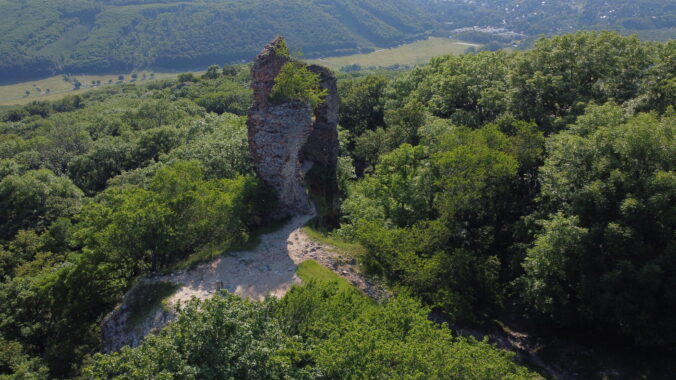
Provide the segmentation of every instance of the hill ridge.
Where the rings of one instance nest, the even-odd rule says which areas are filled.
[[[105,317],[101,325],[103,340],[103,352],[114,352],[126,345],[136,346],[141,343],[144,337],[159,330],[177,318],[176,305],[187,303],[193,296],[203,300],[213,296],[222,290],[226,290],[239,296],[259,301],[271,296],[282,298],[292,286],[303,282],[296,274],[296,269],[299,264],[307,260],[314,260],[331,270],[372,298],[379,299],[386,297],[387,293],[381,286],[367,279],[356,266],[356,262],[347,260],[333,247],[313,241],[301,228],[315,216],[314,212],[310,214],[295,216],[276,231],[265,234],[260,237],[260,242],[254,249],[229,253],[199,265],[192,269],[177,271],[164,275],[144,278],[128,291],[120,305]],[[146,305],[151,310],[141,310],[146,313],[139,318],[133,315],[131,304],[140,288],[151,286],[157,284],[172,284],[177,290],[165,299],[162,305]]]
[[[19,80],[60,73],[102,73],[147,68],[188,70],[216,63],[230,63],[252,59],[263,45],[277,35],[286,35],[291,44],[310,56],[331,53],[354,53],[369,47],[394,45],[420,37],[427,28],[425,20],[414,16],[416,7],[407,0],[330,1],[314,0],[264,1],[186,1],[164,0],[105,2],[98,0],[55,0],[48,2],[29,0],[19,3],[8,0],[0,3],[5,15],[0,15],[0,32],[4,36],[0,43],[0,80]]]

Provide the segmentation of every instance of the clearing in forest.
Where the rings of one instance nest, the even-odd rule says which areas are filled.
[[[377,49],[376,51],[366,54],[359,54],[336,57],[330,57],[308,60],[308,63],[316,64],[326,66],[333,69],[339,69],[342,67],[356,64],[366,68],[371,66],[376,67],[385,67],[397,64],[411,66],[429,63],[431,58],[442,55],[449,54],[462,54],[468,47],[473,46],[478,48],[481,45],[464,42],[446,38],[435,37],[431,37],[427,39],[415,42],[388,49]]]
[[[301,215],[293,218],[277,230],[260,236],[260,243],[252,250],[229,253],[190,269],[155,277],[142,279],[124,298],[121,304],[103,320],[102,326],[104,352],[115,351],[127,344],[135,346],[148,334],[164,326],[176,318],[175,307],[180,303],[185,303],[193,297],[206,300],[222,290],[255,300],[262,300],[269,296],[281,297],[294,285],[302,282],[296,272],[298,265],[307,260],[313,260],[336,273],[371,297],[380,298],[387,296],[385,291],[365,278],[357,269],[354,259],[343,257],[338,249],[317,242],[309,238],[302,228],[314,215]],[[308,273],[307,277],[316,277],[317,267],[305,265],[299,274]],[[158,289],[162,290],[171,289],[170,295],[162,294],[163,299],[155,299],[154,293]]]
[[[176,78],[180,73],[140,71],[135,73],[117,74],[87,75],[76,75],[70,76],[58,75],[38,80],[0,85],[0,106],[24,105],[34,101],[56,101],[68,95],[74,95],[111,85],[134,83],[145,83],[155,80]],[[76,82],[80,82],[80,86],[75,86]],[[202,71],[194,74],[201,75]]]

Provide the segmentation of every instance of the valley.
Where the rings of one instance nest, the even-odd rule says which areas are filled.
[[[349,69],[352,65],[354,70],[376,68],[374,69],[400,66],[409,67],[426,64],[434,57],[447,54],[463,54],[468,47],[473,47],[478,48],[482,45],[438,37],[430,37],[427,39],[389,48],[376,48],[372,52],[365,54],[358,54],[334,57],[325,57],[307,60],[308,62],[326,66],[334,70]]]
[[[77,75],[67,76],[59,75],[39,80],[0,85],[0,106],[22,105],[36,100],[45,101],[54,101],[69,95],[81,94],[91,90],[112,85],[149,82],[153,80],[170,79],[176,78],[181,73],[142,71],[130,73],[99,75]],[[413,42],[390,48],[374,48],[371,53],[340,56],[330,56],[314,59],[306,59],[308,63],[323,65],[335,70],[351,66],[357,65],[364,69],[381,69],[391,67],[411,67],[428,63],[431,58],[446,54],[463,54],[468,47],[478,48],[482,45],[438,37],[431,37],[427,39]],[[202,75],[205,71],[191,71],[195,75]],[[81,84],[75,87],[76,82]]]
[[[663,41],[674,38],[676,31],[673,6],[662,0],[617,1],[579,0],[574,3],[506,0],[480,2],[461,0],[290,0],[286,1],[186,0],[4,0],[0,2],[0,82],[34,80],[64,73],[88,73],[92,74],[127,73],[136,70],[167,72],[185,71],[214,64],[230,64],[251,61],[259,47],[279,34],[286,36],[295,48],[310,58],[358,54],[365,51],[393,47],[430,37],[445,37],[460,30],[453,38],[490,45],[495,49],[513,45],[510,37],[485,31],[508,30],[510,34],[531,42],[542,34],[550,36],[582,30],[611,30],[626,35],[637,34],[643,39]],[[420,63],[413,57],[406,60],[408,65]]]
[[[675,7],[663,0],[578,0],[574,2],[434,0],[0,0],[0,149],[0,380],[273,379],[577,380],[670,379],[676,371],[676,135],[676,42],[673,38]],[[53,75],[64,71],[92,75]]]

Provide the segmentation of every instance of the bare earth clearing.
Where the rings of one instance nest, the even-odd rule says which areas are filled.
[[[193,297],[207,299],[224,289],[240,296],[256,300],[262,300],[269,296],[281,297],[294,285],[302,282],[296,274],[296,266],[305,260],[312,259],[332,270],[371,297],[380,298],[384,296],[384,290],[368,281],[356,268],[355,261],[345,259],[331,247],[319,244],[309,238],[301,229],[314,215],[303,215],[294,217],[280,229],[260,237],[260,243],[254,250],[231,253],[188,270],[176,272],[166,275],[142,279],[125,297],[122,303],[103,320],[102,327],[104,352],[116,351],[125,345],[136,346],[148,334],[164,326],[176,318],[175,308],[179,303],[185,303]],[[157,305],[139,323],[128,323],[131,316],[129,302],[138,288],[155,283],[171,283],[179,287],[175,293],[164,301],[164,305]]]
[[[137,346],[146,335],[156,332],[176,318],[175,307],[180,303],[186,302],[192,298],[207,299],[224,289],[240,296],[262,301],[267,296],[282,297],[294,284],[300,284],[301,280],[296,274],[297,265],[306,260],[314,260],[331,270],[374,299],[381,300],[388,297],[389,293],[380,285],[372,282],[358,270],[354,259],[343,257],[334,247],[317,243],[303,232],[302,228],[314,215],[302,215],[293,218],[278,230],[261,236],[259,245],[253,250],[230,253],[191,269],[160,276],[145,278],[129,291],[120,305],[102,321],[103,352],[116,351],[126,345]],[[491,343],[516,353],[516,362],[529,365],[552,378],[565,379],[576,379],[580,377],[577,371],[585,365],[570,366],[571,357],[577,357],[576,351],[584,352],[586,348],[566,339],[557,339],[555,345],[558,356],[542,358],[542,351],[548,351],[537,333],[530,335],[521,323],[515,323],[508,328],[490,327],[471,327],[456,324],[434,311],[429,318],[440,323],[447,322],[456,333],[462,336],[472,336],[480,340],[487,336]],[[139,320],[133,321],[130,305],[138,290],[145,285],[173,283],[178,289],[160,305],[148,305],[151,309]],[[604,373],[623,373],[622,365],[610,360]]]

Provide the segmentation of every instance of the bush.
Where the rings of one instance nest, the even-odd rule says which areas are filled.
[[[210,65],[207,70],[202,76],[202,79],[217,79],[221,74],[221,68],[217,65]]]
[[[301,64],[293,62],[289,62],[284,65],[275,79],[275,83],[273,87],[270,95],[274,102],[285,102],[295,100],[299,100],[315,108],[324,102],[323,97],[327,95],[327,90],[321,88],[319,84],[319,75],[312,72]]]
[[[446,326],[437,325],[427,319],[428,310],[408,296],[399,296],[382,306],[373,303],[353,287],[339,288],[333,283],[312,283],[294,288],[279,302],[271,299],[263,303],[252,303],[227,293],[203,302],[191,301],[176,322],[155,337],[149,337],[137,348],[124,348],[121,352],[108,355],[97,354],[84,371],[88,378],[125,377],[207,379],[238,378],[295,379],[406,378],[444,379],[534,379],[536,375],[510,361],[511,354],[472,339],[454,338]]]
[[[49,170],[43,169],[28,172],[21,176],[9,175],[0,182],[0,239],[7,239],[13,237],[15,233],[21,229],[36,228],[44,228],[51,222],[62,216],[72,216],[78,211],[83,193],[69,179],[57,176]]]
[[[197,82],[197,79],[193,73],[183,73],[179,75],[177,80],[178,80],[179,83],[192,82]]]

